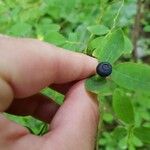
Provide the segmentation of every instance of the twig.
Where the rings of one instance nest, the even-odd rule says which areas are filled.
[[[133,29],[132,38],[133,46],[133,50],[132,57],[135,62],[137,62],[137,58],[138,60],[137,55],[137,43],[139,38],[140,32],[140,27],[141,15],[142,1],[143,0],[138,0],[137,5],[137,12],[135,17],[135,21]]]

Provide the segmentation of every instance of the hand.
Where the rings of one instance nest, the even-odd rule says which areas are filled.
[[[95,73],[95,69],[97,65],[97,61],[95,59],[85,55],[72,52],[61,49],[43,42],[31,39],[18,39],[6,37],[0,37],[0,112],[6,111],[12,114],[21,115],[30,115],[48,123],[51,123],[51,128],[49,132],[42,137],[40,137],[30,134],[27,129],[8,120],[0,113],[0,149],[3,150],[94,150],[95,139],[98,119],[98,106],[92,95],[86,92],[83,81],[79,81]],[[64,104],[60,107],[51,100],[44,96],[37,93],[46,86],[48,86],[66,95]]]

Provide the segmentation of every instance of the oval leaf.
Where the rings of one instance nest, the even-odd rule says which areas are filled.
[[[150,144],[150,128],[146,127],[138,127],[140,128],[135,128],[133,132],[134,132],[134,135],[138,137],[141,141],[145,143]]]
[[[117,30],[116,30],[110,34],[106,36],[103,40],[104,41],[100,43],[101,45],[100,47],[98,44],[98,48],[93,52],[93,56],[94,56],[100,60],[101,61],[106,61],[112,64],[124,53],[124,37],[123,33],[121,29]]]
[[[92,34],[97,35],[104,35],[108,33],[109,32],[109,28],[103,25],[95,25],[87,27],[88,31],[90,31]]]
[[[117,117],[124,122],[128,124],[133,124],[134,122],[134,113],[132,104],[129,97],[125,95],[125,94],[122,90],[118,89],[116,89],[113,95],[113,108]]]
[[[128,62],[129,63],[124,63],[116,65],[113,70],[112,75],[112,80],[117,84],[122,87],[130,90],[137,91],[148,92],[149,94],[150,88],[150,67],[148,65],[140,64],[139,64]]]
[[[85,86],[87,90],[97,94],[101,91],[105,89],[106,87],[107,89],[107,81],[104,79],[97,76],[94,76],[86,80],[85,85]]]
[[[98,37],[94,39],[90,42],[89,47],[91,49],[96,49],[96,48],[101,46],[101,42],[103,42],[104,38],[104,36],[99,36],[101,37]]]
[[[8,30],[8,34],[14,35],[15,36],[19,36],[23,37],[28,36],[30,35],[32,30],[32,26],[30,24],[22,22],[19,22],[15,24]]]
[[[54,32],[56,31],[52,32],[54,31],[50,32],[49,33],[45,35],[44,39],[45,41],[56,45],[59,46],[63,44],[65,44],[66,40],[64,36],[58,32]]]

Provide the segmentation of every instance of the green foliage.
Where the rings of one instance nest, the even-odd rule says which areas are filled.
[[[134,124],[134,113],[132,104],[130,99],[122,90],[118,89],[116,89],[113,94],[113,107],[114,111],[118,118],[119,119],[125,123],[130,124]]]
[[[113,70],[112,76],[112,80],[117,84],[122,87],[127,89],[137,91],[146,92],[148,93],[150,89],[150,67],[146,65],[133,63],[129,62],[128,63],[124,63],[116,65]]]
[[[4,115],[9,119],[16,122],[17,123],[27,128],[32,133],[40,136],[46,133],[48,129],[48,124],[42,122],[29,116],[24,117],[18,116],[7,114],[5,113]]]
[[[97,45],[100,46],[94,51],[93,55],[101,61],[108,62],[112,64],[120,57],[124,50],[124,38],[122,30],[118,29],[120,30],[116,30],[108,34],[107,35],[101,42],[101,45]]]
[[[86,80],[86,84],[85,82],[86,88],[87,90],[97,94],[100,92],[105,90],[106,89],[107,90],[108,85],[106,80],[103,79],[98,77],[99,76],[94,76],[92,77],[88,80]]]
[[[150,149],[150,136],[150,93],[150,66],[143,64],[142,59],[137,62],[139,63],[133,63],[132,52],[135,46],[132,44],[131,37],[134,20],[134,16],[136,13],[136,4],[137,0],[0,0],[0,33],[20,37],[27,37],[34,38],[48,42],[69,50],[87,54],[96,58],[101,62],[106,61],[110,62],[113,66],[113,72],[111,76],[107,78],[102,78],[97,75],[92,77],[86,81],[85,85],[87,90],[92,92],[98,95],[98,99],[101,107],[101,123],[102,121],[100,132],[101,136],[98,141],[98,148],[102,150],[120,150],[127,149],[131,150],[140,149],[146,150]],[[6,114],[7,117],[26,127],[33,133],[37,135],[43,135],[47,130],[48,125],[30,117],[19,117]],[[56,101],[60,106],[63,102],[64,96],[52,89],[46,88],[41,93]],[[146,7],[143,14],[146,19],[142,20],[143,34],[149,33],[149,15],[148,10]],[[140,39],[138,49],[144,49],[144,54],[149,54],[149,41],[146,36],[144,39]],[[131,62],[124,62],[124,60],[128,60]]]
[[[92,34],[97,35],[104,35],[108,33],[109,32],[109,28],[103,25],[92,25],[94,26],[90,26],[87,28]]]
[[[18,23],[17,23],[12,26],[11,27],[7,32],[7,33],[12,35],[15,36],[20,36],[24,37],[29,36],[32,30],[32,26],[29,24],[21,22],[20,22]]]
[[[150,128],[146,127],[139,127],[134,129],[134,133],[140,140],[141,138],[141,142],[142,141],[145,143],[150,144]]]
[[[53,91],[55,90],[48,88],[46,88],[42,90],[41,93],[53,100],[58,104],[60,105],[63,104],[64,98],[64,96],[56,91]]]
[[[47,42],[49,42],[58,46],[59,46],[65,43],[65,40],[64,35],[63,37],[60,33],[53,31],[49,32],[49,33],[45,35],[44,40]]]
[[[127,54],[131,54],[133,49],[133,46],[131,40],[126,36],[124,36],[124,53]]]

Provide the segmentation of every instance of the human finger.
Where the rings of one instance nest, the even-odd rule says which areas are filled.
[[[79,82],[74,86],[72,88],[67,95],[64,103],[60,109],[59,109],[51,123],[51,131],[44,136],[47,140],[47,149],[50,144],[53,150],[54,149],[59,149],[60,146],[62,150],[76,150],[77,145],[80,145],[77,150],[93,150],[94,148],[95,143],[96,135],[98,120],[98,106],[94,96],[86,92],[83,82]]]
[[[0,76],[7,81],[11,87],[13,91],[15,98],[22,98],[30,96],[36,93],[43,88],[51,84],[58,84],[65,83],[85,78],[95,73],[95,68],[97,63],[96,59],[90,57],[83,54],[68,51],[37,40],[29,39],[4,38],[0,37]]]

